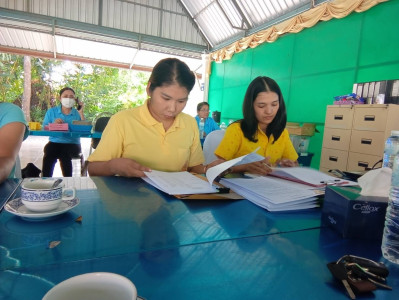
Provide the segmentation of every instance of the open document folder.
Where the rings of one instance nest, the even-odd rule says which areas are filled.
[[[191,194],[195,194],[218,193],[217,188],[212,184],[216,177],[224,171],[233,166],[262,160],[265,158],[255,153],[258,149],[257,148],[254,152],[225,162],[208,169],[206,173],[207,182],[190,173],[185,171],[183,172],[163,172],[154,170],[150,172],[145,172],[146,176],[142,179],[154,186],[160,190],[171,195]]]
[[[351,181],[345,180],[335,177],[329,175],[314,169],[306,167],[287,167],[283,168],[272,168],[272,172],[268,175],[304,184],[315,187],[324,187],[327,185],[357,185],[357,183]]]

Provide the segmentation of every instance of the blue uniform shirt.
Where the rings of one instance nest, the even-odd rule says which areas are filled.
[[[218,125],[212,118],[209,117],[205,119],[204,130],[207,136],[210,132],[211,132],[215,130],[219,130],[220,129]],[[198,115],[195,118],[197,122],[198,128],[199,126],[200,119]]]
[[[54,123],[55,120],[59,118],[70,125],[71,125],[74,120],[81,120],[81,118],[78,111],[74,108],[73,107],[69,115],[62,114],[61,105],[58,106],[49,109],[46,113],[43,123],[43,128],[50,123]],[[51,137],[48,139],[52,142],[57,143],[80,144],[80,138],[64,137]]]

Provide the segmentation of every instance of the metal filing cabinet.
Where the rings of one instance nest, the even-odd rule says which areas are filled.
[[[344,171],[363,171],[367,168],[373,167],[378,161],[382,159],[383,155],[385,141],[390,135],[391,130],[399,130],[399,105],[391,104],[374,104],[370,105],[331,105],[327,107],[323,144],[320,166],[320,170],[325,171],[332,169],[338,169]]]

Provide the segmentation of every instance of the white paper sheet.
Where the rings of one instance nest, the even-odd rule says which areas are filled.
[[[150,172],[144,172],[148,176],[142,179],[159,189],[167,193],[172,195],[187,194],[193,194],[216,193],[218,192],[215,187],[214,187],[204,180],[201,179],[188,172],[163,172],[154,170]]]
[[[208,169],[206,173],[206,177],[208,180],[210,184],[212,184],[216,177],[229,168],[235,165],[238,165],[250,163],[262,160],[266,158],[256,153],[260,147],[259,147],[252,152],[246,155],[230,160],[215,166]]]

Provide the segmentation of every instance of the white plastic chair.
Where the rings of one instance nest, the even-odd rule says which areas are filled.
[[[17,155],[15,165],[14,177],[17,178],[22,178],[21,168],[21,164],[19,155]]]
[[[216,130],[211,132],[205,137],[205,139],[203,145],[203,150],[205,158],[205,164],[208,164],[217,159],[217,158],[214,153],[215,150],[223,138],[226,131],[222,130]]]

